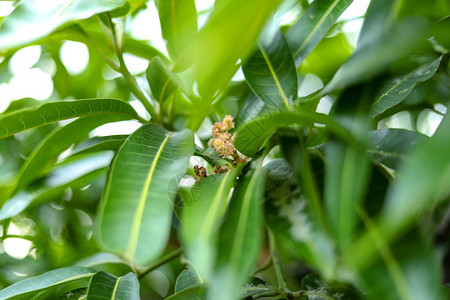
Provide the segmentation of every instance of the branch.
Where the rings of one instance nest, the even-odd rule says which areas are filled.
[[[137,274],[137,278],[140,280],[141,279],[149,273],[154,270],[163,265],[167,263],[173,259],[181,255],[183,251],[182,252],[182,248],[178,248],[160,259],[147,269],[145,270],[141,273]]]

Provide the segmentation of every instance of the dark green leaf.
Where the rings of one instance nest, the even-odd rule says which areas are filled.
[[[40,291],[66,283],[77,280],[90,277],[95,273],[85,267],[68,267],[50,271],[41,275],[20,281],[0,291],[0,299],[29,299]]]
[[[155,0],[158,11],[161,27],[162,35],[166,42],[168,51],[173,60],[176,60],[180,58],[195,38],[197,33],[197,12],[194,0]]]
[[[44,104],[36,108],[22,110],[6,115],[0,116],[0,138],[4,138],[28,129],[41,126],[63,120],[78,117],[90,115],[121,115],[122,120],[138,118],[137,114],[129,104],[120,100],[110,99],[89,99],[85,100],[65,101],[52,102]],[[116,117],[118,122],[120,117]]]
[[[156,124],[142,126],[128,138],[120,150],[113,164],[103,197],[98,219],[99,238],[104,248],[113,253],[121,254],[138,265],[145,265],[159,256],[165,248],[170,231],[171,213],[171,202],[174,198],[178,182],[185,173],[190,156],[194,151],[193,134],[187,130],[180,132],[169,132]]]
[[[404,159],[407,153],[422,139],[429,138],[417,132],[403,129],[381,129],[379,130],[371,131],[369,139],[369,148],[367,151],[373,161],[383,164],[391,168],[396,168]]]
[[[388,109],[398,104],[409,95],[417,83],[427,80],[433,76],[437,70],[442,57],[439,58],[414,70],[407,74],[397,77],[386,82],[372,106],[370,116],[375,117],[381,114]]]
[[[267,106],[277,109],[281,109],[285,108],[290,109],[293,101],[297,98],[298,90],[298,83],[296,67],[289,48],[281,32],[277,31],[272,37],[258,42],[258,48],[243,66],[243,70],[246,80],[253,91],[259,98],[265,102]]]
[[[139,300],[139,283],[134,273],[129,273],[121,277],[117,277],[107,273],[103,271],[99,271],[92,277],[89,286],[86,300],[108,299],[111,300]]]
[[[178,293],[183,290],[192,287],[194,287],[203,283],[203,281],[198,272],[196,269],[196,267],[191,264],[188,264],[185,270],[182,271],[179,275],[176,281],[175,288],[175,293]]]
[[[294,124],[306,124],[319,123],[328,125],[330,130],[340,137],[348,136],[346,130],[339,125],[333,122],[331,118],[324,114],[303,111],[297,110],[299,111],[291,111],[269,112],[259,116],[248,123],[241,126],[238,129],[235,141],[236,148],[242,153],[248,156],[254,156],[257,151],[262,147],[269,136],[273,133],[276,128]]]
[[[0,51],[2,51],[23,46],[44,37],[62,25],[69,22],[88,18],[98,13],[115,9],[121,7],[125,4],[125,0],[53,0],[50,6],[47,0],[36,0],[32,1],[22,1],[10,15],[3,21],[0,33]]]
[[[211,277],[211,273],[214,266],[217,234],[217,230],[226,208],[228,196],[238,173],[239,169],[234,169],[224,174],[211,175],[194,185],[189,193],[185,208],[182,215],[182,240],[187,256],[194,264],[203,278],[207,279]]]
[[[216,268],[211,283],[211,288],[209,292],[209,299],[224,300],[229,300],[236,299],[241,287],[257,259],[262,243],[262,201],[264,185],[264,170],[258,165],[255,170],[251,170],[241,177],[231,199],[229,208],[223,225],[219,234],[219,244]]]
[[[354,0],[315,0],[312,4],[303,14],[299,21],[297,23],[290,27],[286,34],[287,41],[291,49],[297,65],[300,65],[301,63],[328,32],[339,17],[344,11]]]
[[[247,297],[257,296],[258,295],[264,293],[271,292],[275,292],[275,289],[265,281],[257,277],[250,277],[245,286],[243,287],[238,296],[238,299],[247,299]],[[255,298],[251,298],[249,299],[253,299]]]

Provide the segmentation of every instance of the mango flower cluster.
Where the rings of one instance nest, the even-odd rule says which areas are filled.
[[[212,148],[224,158],[232,157],[235,164],[241,162],[241,159],[233,143],[234,141],[235,135],[232,136],[228,131],[235,127],[232,116],[227,115],[222,122],[216,122],[212,128],[212,134],[213,138],[209,141],[208,145]]]

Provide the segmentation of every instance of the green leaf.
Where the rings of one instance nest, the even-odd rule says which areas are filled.
[[[383,164],[394,169],[404,160],[408,152],[422,139],[428,139],[428,137],[417,132],[403,129],[382,129],[369,132],[369,147],[367,151],[373,161]]]
[[[140,300],[139,291],[139,283],[134,273],[129,273],[121,277],[117,277],[108,273],[103,271],[99,271],[92,277],[89,286],[86,300],[108,299],[113,300]]]
[[[250,170],[244,175],[240,177],[238,184],[233,194],[226,217],[219,234],[219,244],[216,268],[211,283],[210,289],[208,295],[208,299],[223,300],[229,300],[236,299],[240,289],[251,270],[258,257],[262,242],[262,201],[264,189],[264,170],[258,165],[255,170]]]
[[[63,295],[62,295],[55,299],[57,300],[81,300],[86,299],[86,296],[87,288],[79,288],[68,292]]]
[[[414,70],[407,74],[397,77],[386,82],[382,88],[375,102],[373,103],[370,114],[373,118],[378,116],[388,109],[398,104],[409,95],[417,83],[430,79],[434,75],[438,68],[442,57],[439,58]]]
[[[225,87],[238,69],[237,63],[239,59],[244,60],[251,50],[262,28],[267,20],[277,7],[281,4],[282,0],[249,0],[245,1],[237,0],[229,0],[218,8],[212,12],[207,22],[200,31],[197,38],[188,51],[185,59],[182,59],[179,64],[175,69],[176,70],[187,64],[193,57],[196,80],[198,84],[198,90],[203,99],[195,118],[191,121],[190,128],[198,128],[203,121],[205,116],[209,113],[210,106],[214,94]]]
[[[361,293],[354,289],[350,287],[343,284],[336,283],[330,284],[324,281],[321,277],[314,273],[310,273],[303,277],[301,281],[301,289],[307,292],[305,294],[307,300],[320,299],[335,299],[356,300],[360,300],[365,299]]]
[[[0,139],[4,138],[25,130],[41,126],[63,120],[78,117],[90,115],[122,115],[122,120],[139,118],[131,106],[124,101],[112,99],[85,99],[87,100],[61,101],[47,103],[35,108],[22,110],[9,114],[0,116]]]
[[[177,293],[181,292],[181,291],[191,287],[194,287],[203,283],[203,281],[199,274],[194,265],[190,264],[188,264],[185,270],[182,271],[179,275],[176,281],[175,288],[175,293]]]
[[[197,12],[194,0],[156,0],[155,2],[158,10],[161,27],[162,36],[166,41],[167,48],[170,55],[175,61],[180,58],[195,38],[197,33]]]
[[[113,135],[111,136],[104,136],[94,137],[86,140],[81,143],[75,147],[70,155],[66,160],[70,160],[76,157],[88,155],[94,153],[111,150],[116,152],[124,142],[129,135]]]
[[[315,0],[312,4],[303,14],[297,23],[290,27],[286,34],[287,41],[291,49],[297,65],[300,65],[303,60],[309,55],[314,48],[327,33],[347,7],[354,1],[352,0]]]
[[[260,149],[269,136],[273,134],[276,128],[293,124],[308,124],[319,123],[327,125],[329,129],[339,137],[347,137],[348,135],[346,130],[341,126],[334,122],[325,114],[303,111],[298,110],[296,111],[289,111],[269,112],[261,115],[238,128],[235,140],[235,146],[240,152],[250,157],[255,155]]]
[[[199,285],[185,289],[170,296],[165,299],[167,300],[205,300],[206,298],[206,287],[203,285]]]
[[[16,8],[3,22],[0,31],[0,51],[11,49],[23,46],[46,36],[59,27],[69,22],[88,18],[95,14],[115,9],[121,7],[125,4],[125,0],[54,0],[50,3],[46,0],[35,0],[31,1],[22,1]]]
[[[131,135],[122,146],[112,166],[103,197],[98,219],[98,236],[103,247],[111,252],[119,254],[138,265],[146,265],[160,255],[165,248],[170,231],[171,221],[171,208],[178,182],[185,173],[190,156],[194,151],[193,134],[188,130],[177,132],[169,132],[156,124],[144,125]]]
[[[32,296],[40,291],[60,285],[66,283],[85,278],[91,277],[94,273],[89,269],[82,267],[68,267],[50,271],[38,276],[23,280],[16,283],[0,291],[0,299],[30,299]]]
[[[218,227],[225,211],[228,197],[239,170],[237,168],[223,174],[215,175],[211,175],[194,185],[190,191],[186,203],[188,203],[183,211],[182,218],[182,238],[183,244],[187,257],[191,260],[198,270],[202,277],[206,280],[210,278],[214,266],[217,234]]]
[[[144,3],[148,0],[127,0],[130,4],[130,9],[128,14],[131,14],[137,9]]]
[[[178,84],[175,83],[174,76],[176,75],[171,73],[171,72],[159,57],[155,57],[150,63],[146,71],[146,75],[154,99],[162,105],[163,101],[173,93],[178,88]]]
[[[398,173],[398,181],[389,189],[385,205],[379,219],[374,226],[381,236],[388,242],[398,237],[413,225],[418,217],[426,213],[448,197],[450,190],[448,183],[450,179],[450,137],[450,116],[447,114],[431,139],[422,139],[413,149],[408,157],[400,167]],[[372,238],[371,233],[366,233],[349,248],[345,255],[345,259],[356,269],[368,264],[376,257],[377,247],[377,241]]]
[[[255,94],[271,108],[285,108],[290,109],[293,101],[297,98],[298,90],[298,83],[296,67],[289,48],[281,32],[277,31],[274,36],[266,40],[258,41],[258,48],[253,54],[245,63],[242,68],[247,82]]]
[[[4,115],[23,109],[32,108],[40,106],[43,102],[36,100],[32,98],[22,98],[24,99],[19,99],[11,102],[6,110],[3,111],[0,115]]]
[[[392,27],[390,31],[383,35],[378,40],[374,40],[369,44],[363,47],[357,49],[335,74],[330,82],[322,90],[321,95],[327,94],[337,89],[353,85],[370,79],[384,71],[394,61],[404,56],[412,49],[425,39],[429,26],[421,20],[412,19],[408,19]]]
[[[269,292],[273,292],[277,291],[270,285],[265,281],[257,277],[250,277],[246,284],[241,290],[238,296],[238,299],[248,299],[249,296],[250,298],[251,299],[257,299],[255,296]]]
[[[267,174],[265,197],[265,211],[267,224],[274,234],[280,249],[285,249],[291,254],[299,258],[305,263],[319,270],[324,274],[331,275],[334,264],[334,248],[331,241],[321,229],[317,221],[311,216],[311,202],[301,194],[296,181],[296,176],[285,159],[276,159],[266,164],[264,168]]]

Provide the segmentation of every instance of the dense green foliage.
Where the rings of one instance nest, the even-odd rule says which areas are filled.
[[[371,0],[366,14],[356,19],[363,24],[355,45],[345,26],[354,21],[339,18],[355,0],[215,0],[209,9],[197,12],[199,0],[25,0],[10,2],[15,8],[0,20],[0,88],[8,85],[15,74],[12,66],[24,49],[38,45],[42,52],[33,67],[52,72],[53,93],[44,99],[14,98],[0,115],[0,299],[183,299],[187,300],[280,299],[325,299],[442,300],[450,298],[450,120],[450,2],[446,0]],[[128,27],[152,7],[156,8],[166,49],[157,49],[153,41],[139,40]],[[81,43],[88,48],[89,64],[78,75],[72,72],[60,54],[67,41]],[[118,121],[126,129],[98,135],[98,127]],[[145,62],[146,69],[132,71],[126,60],[132,55]]]

